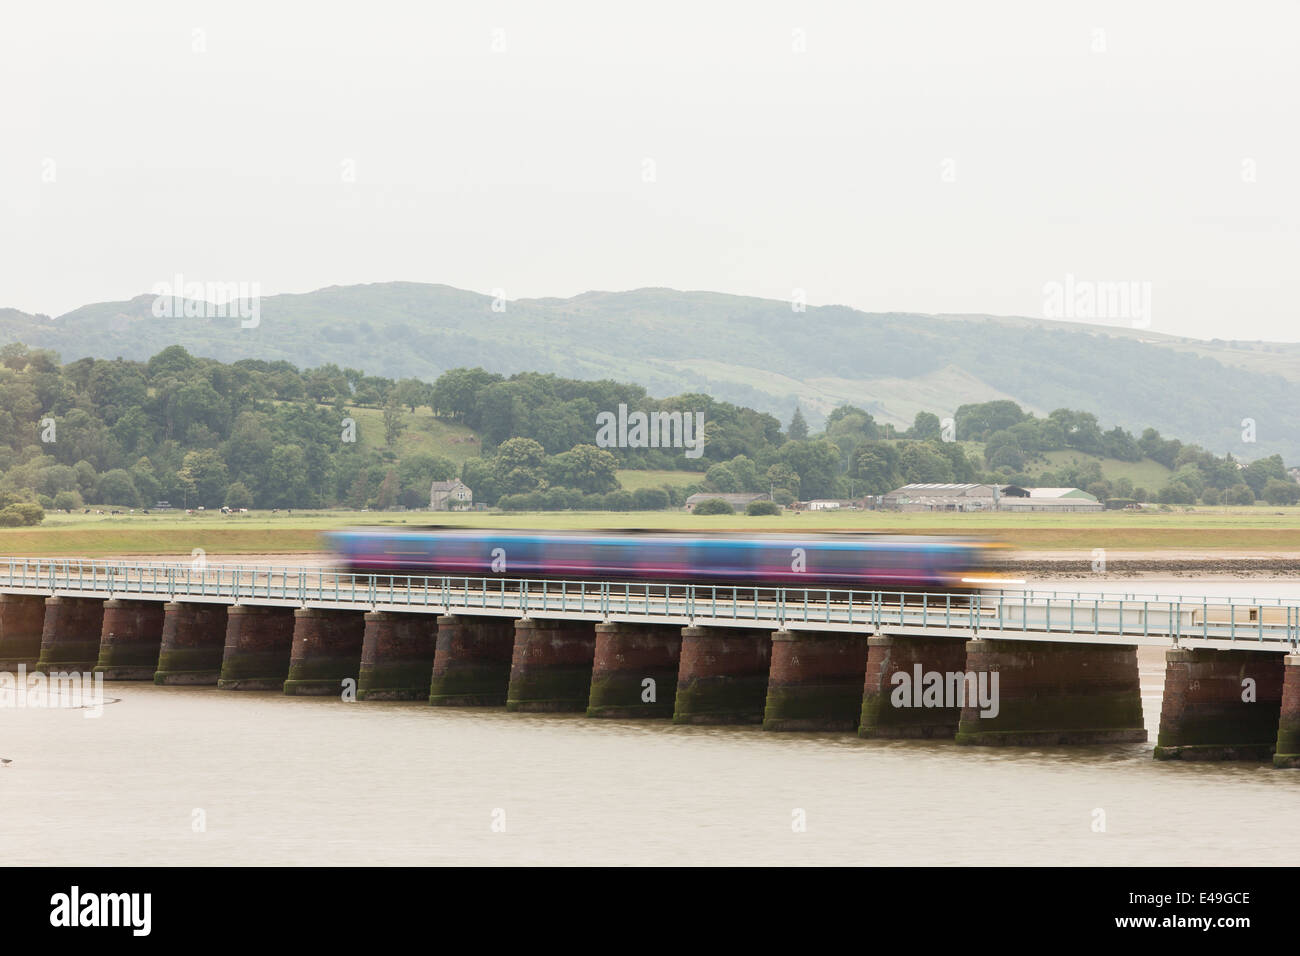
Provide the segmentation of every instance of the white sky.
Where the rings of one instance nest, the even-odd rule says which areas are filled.
[[[224,0],[218,3],[6,4],[0,39],[0,305],[56,315],[89,302],[127,298],[182,273],[189,282],[258,282],[264,295],[379,280],[429,281],[517,298],[658,285],[786,298],[803,288],[810,304],[842,303],[866,310],[1043,315],[1043,284],[1065,279],[1151,282],[1153,330],[1206,337],[1300,340],[1300,122],[1300,3],[676,3],[312,3],[272,5]]]

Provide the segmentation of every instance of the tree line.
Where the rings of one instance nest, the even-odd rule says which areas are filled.
[[[82,359],[61,365],[56,354],[14,343],[0,348],[0,524],[39,522],[42,509],[149,508],[164,500],[177,507],[286,508],[427,508],[430,482],[459,477],[472,489],[476,502],[511,509],[653,509],[678,506],[693,492],[770,492],[777,502],[881,494],[908,482],[988,481],[1074,485],[1105,498],[1217,503],[1262,499],[1291,504],[1300,494],[1277,455],[1245,465],[1147,429],[1138,438],[1119,428],[1103,431],[1091,413],[1060,409],[1041,419],[1006,401],[961,405],[949,423],[922,411],[909,429],[899,430],[852,405],[835,408],[820,433],[811,434],[799,409],[785,429],[775,416],[694,393],[657,400],[639,386],[526,372],[506,377],[476,369],[453,369],[431,383],[413,379],[391,380],[332,365],[309,369],[249,358],[226,364],[170,346],[146,361]],[[679,448],[602,448],[595,445],[597,414],[621,405],[643,412],[703,412],[706,425],[702,457],[689,459]],[[1025,469],[1059,448],[1132,461],[1150,457],[1173,470],[1168,482],[1151,490],[1104,479],[1095,460],[1030,477]],[[403,438],[416,416],[430,416],[474,430],[481,439],[481,455],[458,465]],[[617,480],[620,468],[691,471],[693,480],[628,491]],[[382,409],[378,434],[363,439],[353,411],[360,406]],[[983,455],[967,454],[962,441],[983,441]]]

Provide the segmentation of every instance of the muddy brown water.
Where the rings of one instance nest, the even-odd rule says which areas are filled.
[[[945,741],[867,742],[848,734],[775,734],[748,727],[700,727],[432,707],[416,703],[364,703],[133,683],[106,684],[110,702],[96,719],[72,709],[0,709],[0,797],[0,834],[7,864],[101,864],[364,864],[1159,864],[1260,865],[1293,863],[1300,834],[1300,774],[1257,763],[1161,764],[1152,759],[1163,685],[1163,650],[1141,649],[1140,673],[1148,743],[1105,747],[1024,749],[964,748]],[[1293,592],[1292,582],[1141,580],[1141,589],[1164,593]]]

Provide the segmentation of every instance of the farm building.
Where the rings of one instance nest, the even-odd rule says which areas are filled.
[[[449,481],[436,481],[432,483],[430,494],[430,509],[446,511],[468,509],[473,506],[473,498],[471,489],[457,478]]]
[[[1015,496],[1007,494],[1001,498],[999,511],[1072,512],[1088,512],[1104,510],[1104,504],[1088,492],[1075,488],[1027,488],[1027,496]]]
[[[993,510],[1000,495],[1000,486],[989,484],[963,483],[913,483],[901,487],[884,495],[881,502],[882,508],[906,511],[968,511]]]
[[[1103,504],[1087,492],[1074,488],[1025,488],[1013,485],[917,483],[903,486],[883,496],[880,507],[905,511],[992,511],[1080,512],[1103,510]]]

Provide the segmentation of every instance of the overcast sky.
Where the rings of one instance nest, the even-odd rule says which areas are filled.
[[[272,4],[219,1],[8,5],[0,35],[0,305],[56,315],[89,302],[128,298],[180,273],[189,281],[259,283],[262,295],[389,279],[434,282],[517,298],[658,285],[788,298],[799,288],[811,304],[841,303],[865,310],[1043,315],[1047,282],[1149,282],[1152,330],[1205,337],[1300,340],[1300,4],[1282,3],[674,3],[388,3]]]

